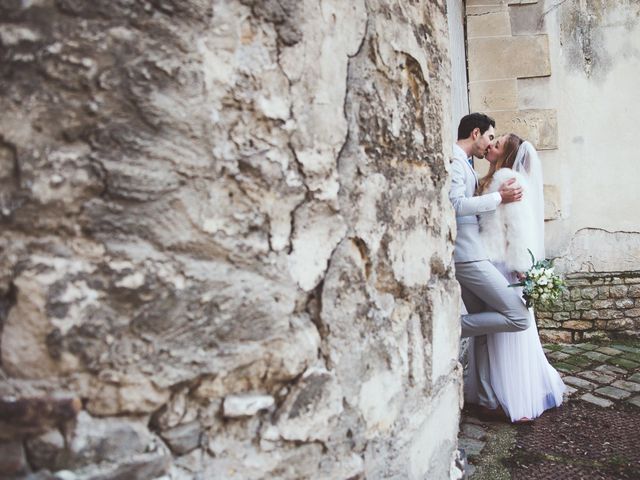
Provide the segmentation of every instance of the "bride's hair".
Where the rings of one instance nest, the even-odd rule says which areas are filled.
[[[496,171],[502,168],[512,168],[516,158],[518,150],[524,140],[515,134],[513,133],[508,133],[504,142],[503,156],[490,165],[490,168],[486,176],[479,181],[478,189],[477,190],[478,194],[483,194],[489,186]]]

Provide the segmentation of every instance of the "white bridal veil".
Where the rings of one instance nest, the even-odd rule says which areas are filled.
[[[522,174],[527,178],[529,186],[529,194],[530,204],[533,210],[534,226],[529,233],[533,235],[530,243],[532,251],[537,261],[545,258],[544,239],[544,205],[542,168],[540,160],[536,150],[530,142],[524,141],[519,147],[513,167],[513,170]]]

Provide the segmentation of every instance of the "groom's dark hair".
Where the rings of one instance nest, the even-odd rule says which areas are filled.
[[[484,134],[491,125],[495,128],[495,120],[487,115],[480,113],[472,113],[463,117],[459,123],[458,132],[458,140],[467,139],[475,128],[479,128],[481,134]]]

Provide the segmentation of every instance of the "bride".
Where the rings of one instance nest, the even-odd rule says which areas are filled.
[[[537,260],[545,258],[544,243],[544,211],[542,171],[538,155],[531,143],[524,141],[515,134],[508,134],[498,138],[489,147],[485,157],[490,163],[490,171],[479,183],[477,194],[484,194],[497,191],[501,184],[513,177],[523,189],[523,201],[500,205],[494,213],[480,215],[480,233],[490,259],[511,284],[519,281],[519,273],[528,270],[532,263],[527,249],[531,250]],[[565,386],[556,370],[548,363],[541,345],[535,321],[533,309],[528,309],[532,319],[530,328],[521,332],[487,334],[487,343],[489,352],[491,385],[503,409],[513,422],[529,421],[539,416],[546,410],[561,405]],[[478,404],[476,376],[469,374],[465,386],[465,401]],[[470,351],[469,373],[475,369],[473,352]]]

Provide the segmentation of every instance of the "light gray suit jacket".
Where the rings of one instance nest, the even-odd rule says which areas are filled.
[[[501,202],[501,195],[497,192],[479,196],[474,196],[478,182],[477,174],[468,162],[466,154],[458,145],[454,144],[454,155],[451,166],[451,188],[449,196],[456,214],[457,234],[455,243],[454,262],[468,262],[488,259],[479,234],[479,224],[477,215],[494,211]]]

